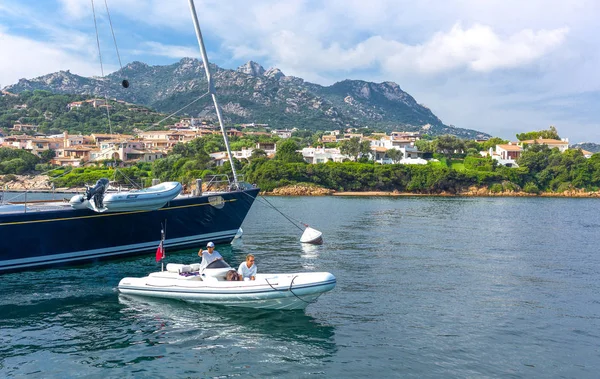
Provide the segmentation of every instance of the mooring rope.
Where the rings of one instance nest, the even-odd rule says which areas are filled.
[[[310,304],[316,302],[316,299],[312,301],[307,301],[303,299],[293,292],[292,287],[294,281],[298,276],[299,275],[295,275],[291,280],[289,288],[284,290],[277,289],[271,285],[271,284],[266,277],[265,280],[274,291],[282,292],[286,292],[288,291],[292,293],[295,297],[304,302],[308,304]]]

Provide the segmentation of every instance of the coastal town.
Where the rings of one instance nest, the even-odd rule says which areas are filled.
[[[25,150],[40,157],[43,152],[53,151],[53,156],[49,163],[58,166],[69,166],[76,167],[114,161],[119,167],[127,167],[142,162],[151,162],[166,157],[177,143],[187,143],[195,139],[215,134],[220,135],[221,131],[215,126],[196,118],[182,118],[178,122],[168,125],[164,130],[144,131],[138,129],[136,135],[92,133],[88,135],[73,135],[65,131],[61,134],[47,135],[38,132],[38,125],[16,122],[8,133],[0,131],[0,147]],[[327,147],[355,138],[361,143],[368,143],[367,159],[382,164],[426,164],[431,157],[427,152],[419,150],[415,143],[423,137],[422,132],[395,131],[388,134],[375,132],[365,135],[352,127],[346,130],[325,131],[319,140],[320,146],[304,146],[299,152],[307,163],[341,162],[358,158],[345,153],[338,147]],[[255,146],[231,151],[232,156],[238,160],[250,158],[256,150],[263,150],[268,158],[273,158],[277,150],[277,140],[290,138],[299,129],[272,129],[266,124],[257,124],[251,123],[228,128],[226,132],[229,137],[262,136],[270,142],[257,142]],[[569,138],[559,139],[540,138],[536,139],[499,144],[479,153],[484,157],[489,156],[500,164],[509,167],[518,167],[517,160],[528,144],[543,144],[563,152],[569,149]],[[75,112],[83,107],[106,108],[112,107],[102,99],[91,99],[68,103],[68,111]],[[225,150],[209,154],[217,167],[221,165],[229,159]],[[148,113],[148,109],[128,104],[131,111]],[[591,152],[582,150],[583,155],[587,158],[591,157]],[[26,103],[15,107],[26,108]],[[390,154],[394,149],[401,154]]]

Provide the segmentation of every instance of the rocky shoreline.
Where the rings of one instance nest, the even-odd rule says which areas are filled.
[[[363,191],[359,192],[351,191],[338,191],[311,185],[290,185],[283,187],[277,188],[272,191],[265,191],[260,194],[271,196],[383,196],[435,196],[458,197],[558,197],[581,198],[600,198],[600,191],[586,191],[579,189],[569,190],[561,193],[549,192],[545,192],[538,194],[511,191],[493,192],[486,188],[471,187],[464,191],[457,193],[444,192],[433,194],[428,194],[393,191]],[[19,192],[23,191],[40,192],[66,192],[79,193],[85,190],[85,188],[53,188],[50,179],[47,175],[28,176],[20,175],[0,175],[0,185],[2,185],[2,190]]]
[[[456,197],[559,197],[582,198],[600,198],[600,191],[569,190],[561,193],[549,192],[544,192],[539,194],[511,191],[493,192],[486,188],[470,187],[468,190],[457,193],[444,192],[431,194],[393,191],[344,191],[340,192],[315,186],[291,185],[289,186],[277,188],[269,192],[263,192],[262,195],[275,196],[347,196],[351,197],[366,196],[433,196]]]
[[[0,181],[1,189],[5,191],[18,192],[28,191],[33,192],[63,192],[67,193],[71,192],[76,193],[84,191],[86,188],[54,188],[50,181],[50,177],[46,175],[33,175],[29,176],[23,175],[13,175],[10,174],[6,175],[0,175]]]

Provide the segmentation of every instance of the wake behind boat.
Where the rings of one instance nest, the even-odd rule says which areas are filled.
[[[176,264],[167,264],[167,271],[155,272],[141,278],[129,277],[123,278],[118,285],[118,291],[124,294],[182,300],[187,302],[262,309],[295,310],[301,310],[317,300],[320,295],[333,289],[336,284],[336,279],[333,274],[326,272],[311,272],[268,274],[257,274],[255,281],[226,281],[226,273],[232,268],[225,262],[220,260],[214,262],[201,272],[199,264],[186,265]]]

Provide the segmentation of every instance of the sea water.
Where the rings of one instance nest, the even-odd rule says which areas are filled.
[[[258,197],[243,225],[244,236],[230,245],[217,245],[217,249],[231,265],[238,266],[249,252],[255,255],[259,272],[329,271],[337,277],[337,287],[303,311],[267,311],[187,304],[177,301],[122,296],[115,289],[121,277],[140,276],[160,269],[152,255],[66,268],[31,271],[0,276],[0,377],[57,378],[82,377],[189,378],[222,377],[321,377],[325,378],[404,377],[426,378],[505,377],[520,378],[545,377],[596,378],[600,370],[600,201],[596,199],[392,197],[355,198],[333,197],[271,197],[267,200],[289,218],[285,218]],[[305,223],[323,233],[324,245],[314,246],[299,243]],[[167,251],[167,261],[189,263],[197,261],[196,250]]]

